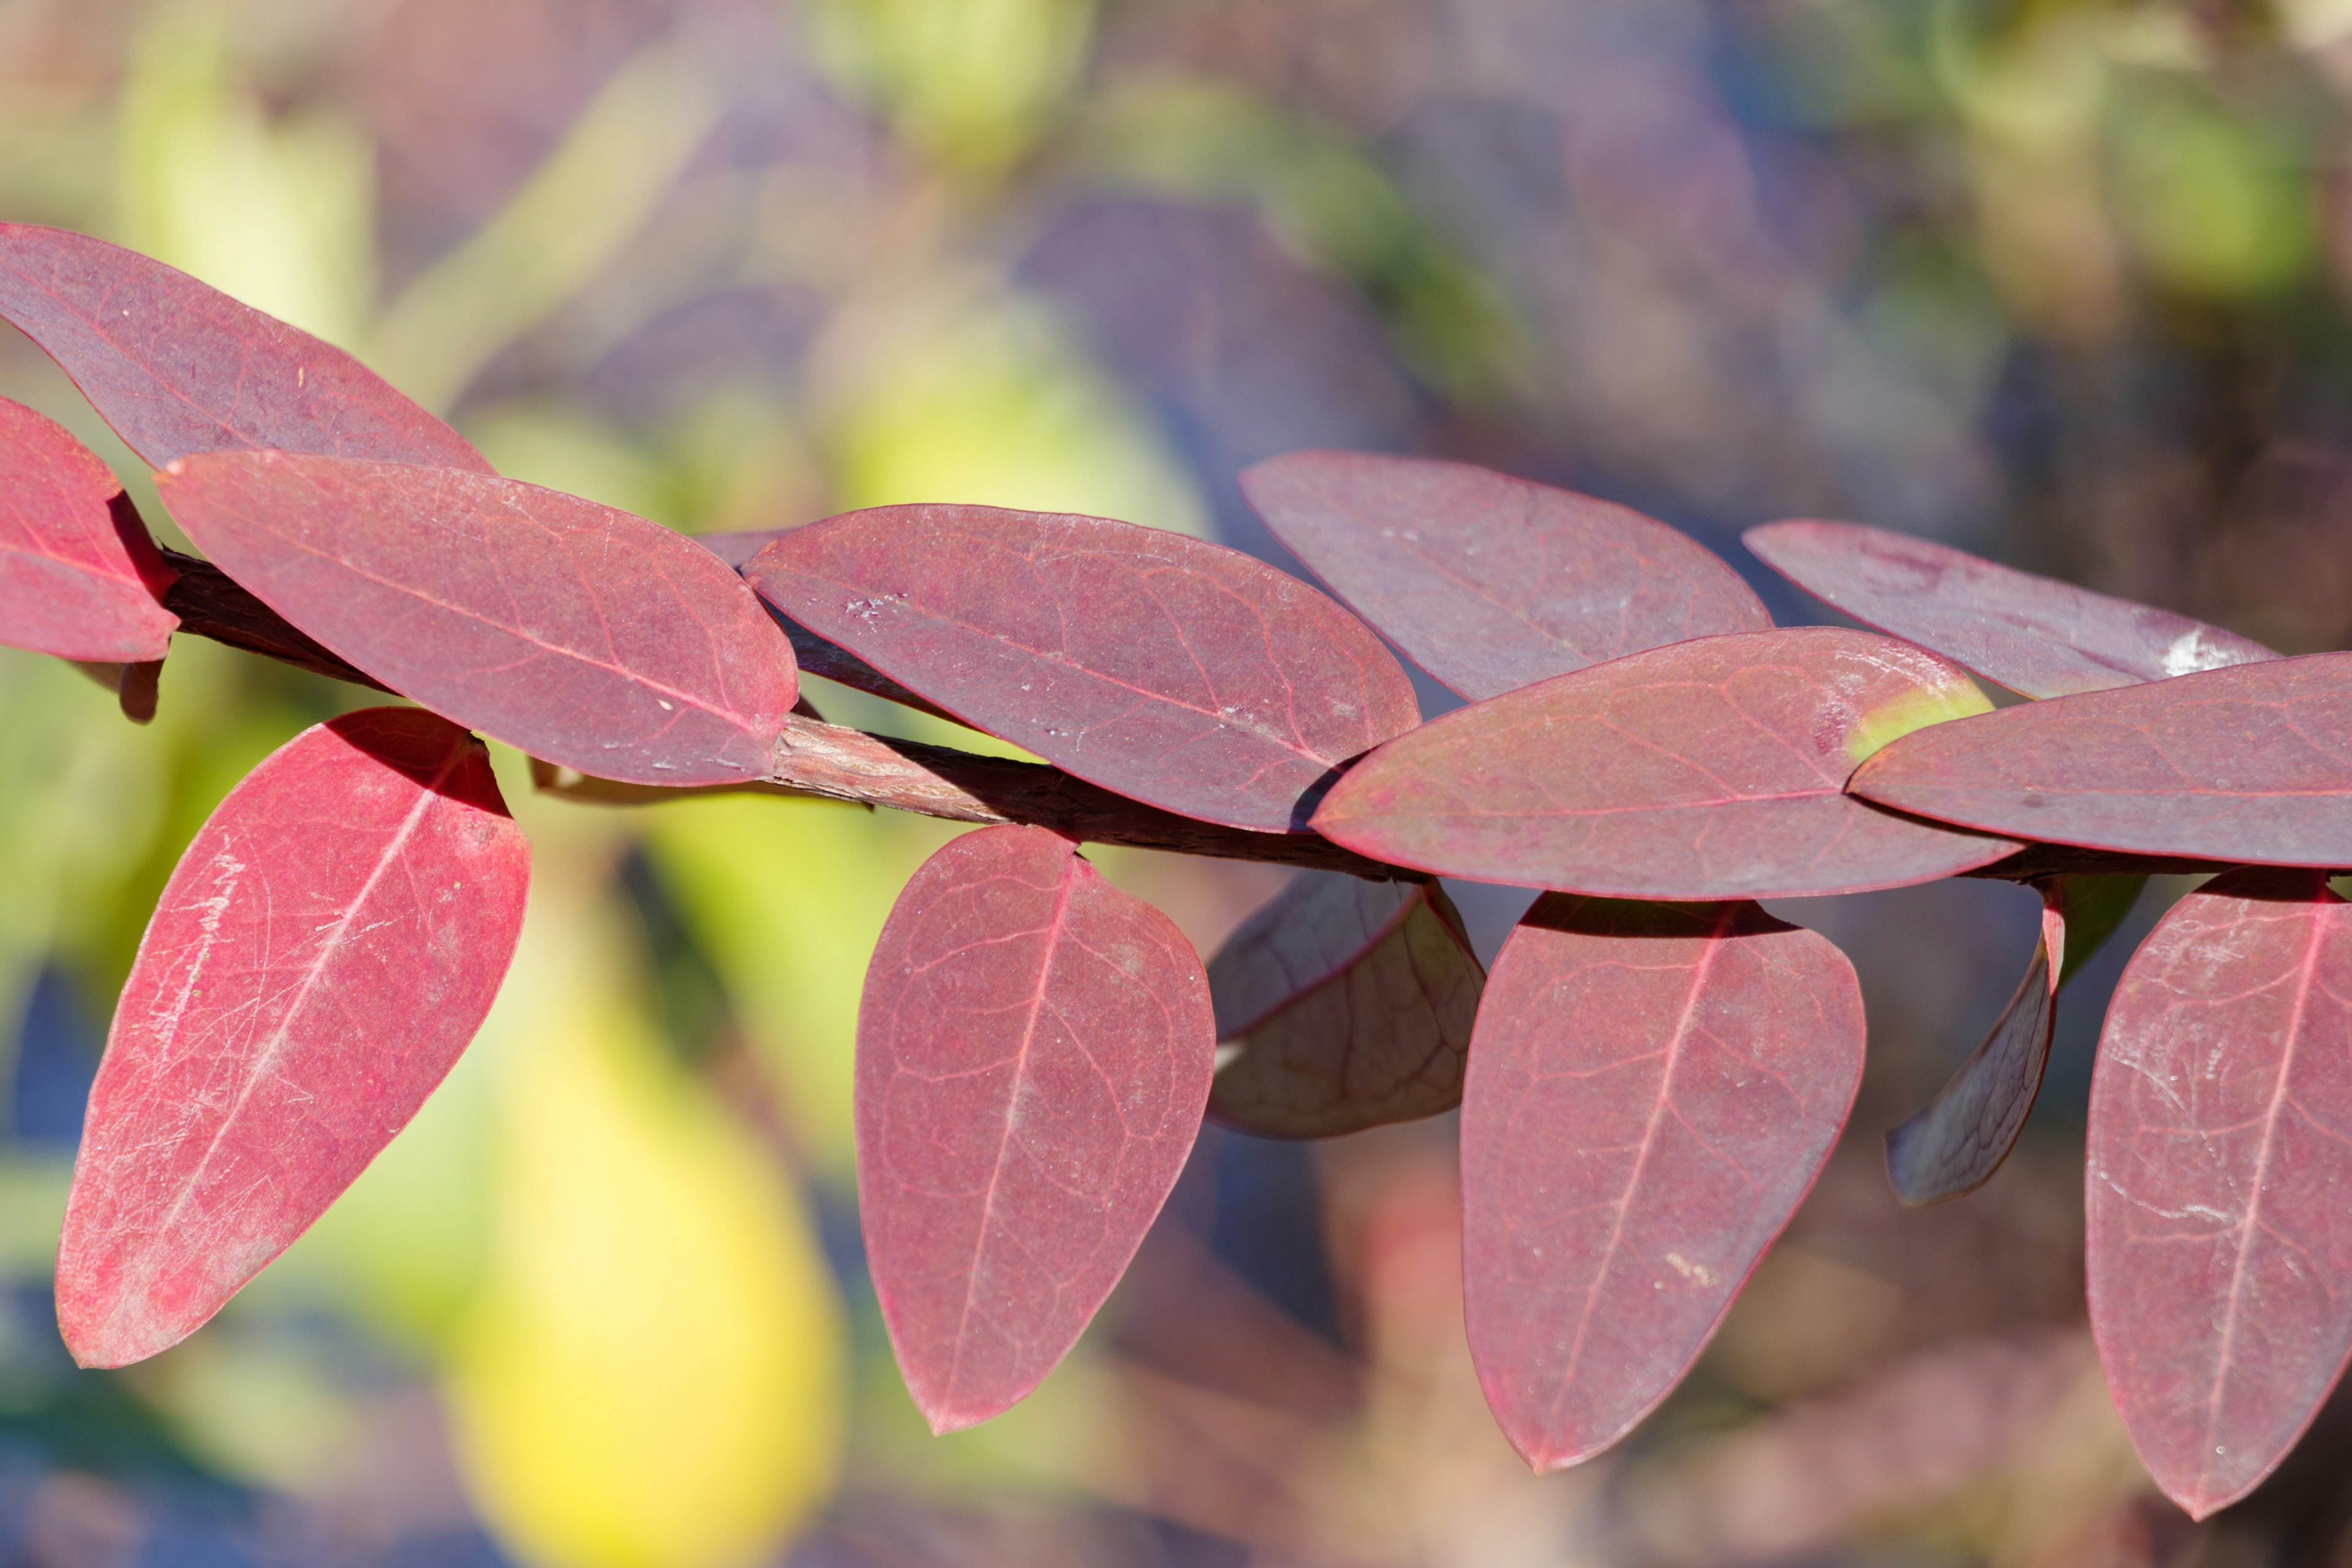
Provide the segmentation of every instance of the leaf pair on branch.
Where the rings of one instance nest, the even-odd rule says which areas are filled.
[[[496,992],[520,924],[528,859],[471,731],[514,744],[583,797],[620,801],[736,786],[816,793],[987,825],[934,856],[900,895],[868,973],[858,1032],[860,1202],[879,1300],[911,1392],[941,1430],[986,1418],[1029,1392],[1078,1338],[1160,1211],[1204,1113],[1271,1136],[1327,1136],[1460,1107],[1470,1346],[1497,1419],[1538,1468],[1572,1462],[1612,1442],[1673,1389],[1813,1181],[1847,1120],[1864,1051],[1858,985],[1843,953],[1753,902],[1982,874],[2033,882],[2044,897],[2043,942],[1989,1039],[1938,1098],[1889,1137],[1889,1172],[1906,1203],[1957,1197],[1999,1168],[2039,1090],[2061,981],[2124,915],[2146,870],[2242,867],[2177,906],[2126,970],[2095,1065],[2089,1172],[2092,1314],[2117,1405],[2158,1480],[2200,1514],[2243,1494],[2291,1447],[2352,1348],[2352,1248],[2329,1196],[2352,1185],[2339,910],[2325,873],[2352,863],[2352,655],[2284,659],[2221,630],[1853,524],[1778,522],[1747,536],[1766,563],[1874,629],[1778,628],[1732,569],[1674,530],[1615,505],[1448,462],[1296,453],[1243,475],[1244,494],[1336,598],[1234,551],[1116,521],[947,504],[882,509],[703,546],[614,509],[497,477],[465,441],[346,356],[144,258],[58,231],[0,225],[0,311],[51,353],[139,456],[204,561],[163,555],[99,461],[39,415],[0,404],[0,640],[152,675],[176,627],[407,697],[299,735],[232,792],[187,851],[148,930],[94,1094],[58,1274],[61,1322],[85,1363],[137,1360],[190,1332],[325,1208],[446,1073]],[[1105,883],[1076,849],[1089,838],[1313,867],[1205,966],[1161,914]],[[1048,766],[881,740],[793,715],[801,667],[1013,741]],[[1483,976],[1436,875],[1546,888]],[[1473,702],[1427,725],[1389,643]],[[2040,700],[1994,712],[1970,674]]]

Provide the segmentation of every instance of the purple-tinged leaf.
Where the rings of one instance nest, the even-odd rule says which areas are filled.
[[[743,574],[776,609],[969,725],[1009,741],[1094,784],[1172,812],[1245,829],[1278,832],[1295,829],[1336,767],[1418,722],[1418,708],[1403,669],[1362,624],[1308,586],[1244,554],[1178,534],[1102,519],[970,506],[896,506],[845,514],[790,531],[753,557]]]
[[[132,665],[163,658],[178,619],[159,602],[171,574],[143,525],[122,500],[122,487],[107,467],[61,426],[28,408],[0,398],[0,642],[82,662]]]
[[[1880,811],[1858,811],[1842,788],[1855,765],[1891,738],[1987,709],[1985,698],[1961,670],[1931,654],[1872,634],[1831,628],[1804,628],[1706,638],[1647,651],[1507,693],[1444,716],[1378,751],[1342,777],[1315,816],[1313,827],[1351,849],[1391,863],[1470,879],[1618,897],[1689,899],[1824,894],[1897,886],[1955,874],[1998,859],[2020,847],[2010,840],[1962,835]]]
[[[1467,698],[1481,699],[1643,649],[1703,636],[1770,629],[1770,615],[1734,570],[1691,539],[1624,506],[1471,466],[1440,460],[1331,451],[1301,451],[1263,461],[1240,476],[1242,492],[1276,536],[1340,597],[1438,679]]]
[[[28,225],[0,224],[0,313],[55,359],[131,450],[156,468],[187,455],[217,450],[269,448],[492,471],[466,440],[343,352],[147,257],[79,234]]]
[[[1853,795],[1922,816],[2021,838],[2125,852],[2245,863],[2352,867],[2352,654],[2333,652],[2231,668],[2137,686],[2021,705],[1906,737],[1870,759],[1849,783]]]
[[[221,453],[183,459],[158,475],[158,489],[175,519],[214,562],[294,626],[371,677],[455,721],[542,758],[604,779],[667,785],[717,784],[765,776],[797,693],[790,646],[736,574],[685,537],[633,515],[557,491],[456,469],[279,453]]]
[[[2209,669],[2276,658],[2278,654],[2234,633],[2162,610],[2008,567],[1936,542],[1861,524],[1790,520],[1748,530],[1743,538],[1754,554],[1798,586],[1863,623],[1942,654],[1988,679],[2032,698],[2049,698],[2122,687]]]
[[[2320,871],[2247,869],[2221,875],[2173,907],[2130,963],[2110,1005],[2095,1070],[2088,1128],[2088,1281],[2091,1321],[2110,1391],[2140,1457],[2165,1493],[2199,1519],[2245,1495],[2285,1458],[2342,1373],[2352,1342],[2352,908],[2328,889]]]
[[[712,552],[731,568],[739,572],[761,550],[791,530],[785,529],[764,529],[691,535],[695,542]]]
[[[1456,911],[1436,882],[1374,882],[1338,873],[1304,872],[1234,932],[1207,967],[1220,1043],[1209,1113],[1226,1123],[1260,1135],[1296,1138],[1328,1137],[1440,1113],[1460,1103],[1463,1064],[1485,979]]]
[[[1858,984],[1845,956],[1818,934],[1778,921],[1753,904],[1644,904],[1549,895],[1538,901],[1507,942],[1490,979],[1471,1048],[1461,1131],[1467,1329],[1482,1387],[1507,1437],[1538,1472],[1573,1464],[1612,1445],[1662,1400],[1693,1363],[1757,1264],[1811,1186],[1848,1117],[1864,1066],[1864,1022]]]
[[[908,1388],[936,1432],[969,1427],[1027,1394],[1066,1353],[1121,1274],[1172,1187],[1196,1136],[1213,1065],[1214,1025],[1205,976],[1193,949],[1164,914],[1108,884],[1070,842],[1039,827],[984,827],[950,842],[918,870],[892,910],[867,972],[857,1025],[856,1119],[860,1214],[878,1301]]]
[[[183,856],[152,916],[118,1007],[89,1103],[57,1268],[58,1315],[68,1344],[81,1365],[111,1367],[148,1357],[184,1339],[315,1221],[417,1110],[469,1041],[499,986],[519,935],[529,874],[529,847],[503,807],[483,746],[457,727],[415,709],[359,710],[305,731],[261,763],[217,808]]]
[[[1921,1207],[1963,1195],[1988,1182],[2010,1152],[2032,1108],[2046,1068],[2060,987],[2118,925],[2146,882],[2143,876],[2075,875],[2051,879],[2039,885],[2043,900],[2040,940],[2019,986],[1979,1047],[1929,1104],[1886,1135],[1886,1159],[1890,1181],[1906,1206]]]

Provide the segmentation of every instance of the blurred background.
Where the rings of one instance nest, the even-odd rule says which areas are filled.
[[[857,505],[944,499],[1103,513],[1217,539],[1294,568],[1238,500],[1239,468],[1304,445],[1430,452],[1570,485],[1647,509],[1724,551],[1790,623],[1822,618],[1738,549],[1741,527],[1805,513],[1892,525],[2209,618],[2293,652],[2344,646],[2352,628],[2352,208],[2344,187],[2352,3],[2293,0],[0,0],[0,218],[68,226],[138,247],[351,349],[461,427],[499,468],[694,531],[785,525]],[[0,651],[0,1563],[600,1568],[1132,1564],[2352,1564],[2352,1412],[2333,1408],[2276,1482],[2203,1529],[2156,1499],[2107,1406],[2082,1320],[2080,1129],[2100,1007],[2126,952],[2178,889],[2153,886],[2118,941],[2066,995],[2048,1090],[2018,1156],[1978,1195],[1906,1215],[1885,1187],[1879,1142],[1971,1049],[2022,972],[2036,927],[2030,892],[1970,881],[1780,908],[1845,945],[1864,975],[1874,1056],[1849,1140],[1687,1385],[1610,1458],[1537,1479],[1486,1415],[1461,1338],[1452,1118],[1305,1147],[1208,1131],[1168,1213],[1085,1346],[1023,1407],[970,1434],[932,1440],[897,1382],[859,1256],[849,1133],[849,1052],[862,964],[898,887],[950,828],[823,804],[743,796],[624,811],[534,796],[511,753],[499,765],[538,857],[523,951],[487,1028],[444,1089],[320,1225],[191,1342],[123,1373],[75,1373],[57,1341],[47,1276],[88,1082],[148,909],[196,825],[252,762],[362,694],[183,638],[146,730],[66,665]],[[1281,884],[1278,872],[1107,851],[1108,874],[1169,910],[1204,952]],[[107,455],[162,523],[141,469],[28,343],[0,331],[0,391],[62,419]],[[1454,889],[1489,959],[1527,895]],[[915,734],[929,722],[812,681],[828,717]]]

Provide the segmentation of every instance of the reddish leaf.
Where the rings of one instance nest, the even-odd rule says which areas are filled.
[[[768,529],[691,535],[695,542],[712,552],[732,568],[740,571],[761,550],[790,530],[784,529]]]
[[[1030,1392],[1067,1352],[1123,1271],[1176,1180],[1196,1135],[1212,1074],[1215,1028],[1200,959],[1165,915],[1105,882],[1068,841],[1040,828],[1003,826],[967,833],[935,854],[909,882],[891,912],[868,970],[859,1013],[856,1087],[859,1192],[864,1232],[880,1307],[909,1391],[936,1431],[960,1429],[998,1414]]]
[[[2132,960],[2111,1002],[2095,1071],[2088,1130],[2088,1282],[2092,1322],[2112,1395],[2143,1461],[2169,1497],[2200,1518],[2246,1494],[2290,1451],[2344,1369],[2352,1335],[2352,910],[2316,871],[2238,870],[2218,878],[2175,906]]]
[[[1954,874],[1998,859],[2019,847],[2007,840],[1965,836],[1878,811],[1857,811],[1840,789],[1855,764],[1894,736],[1988,707],[1966,674],[1932,655],[1870,634],[1827,627],[1706,638],[1647,651],[1508,693],[1444,716],[1381,749],[1349,772],[1326,798],[1312,826],[1341,844],[1379,859],[1443,874],[1612,896],[1666,899],[1790,896],[1891,887]]]
[[[1264,461],[1240,476],[1241,489],[1272,531],[1344,600],[1441,681],[1475,700],[1645,648],[1708,635],[1770,629],[1771,616],[1735,571],[1693,540],[1627,507],[1459,463],[1349,452],[1303,451]]]
[[[1907,737],[1871,759],[1850,781],[1853,794],[1919,816],[2019,837],[2128,852],[2250,863],[2352,867],[2352,654],[2336,653],[2264,662],[2016,707]]]
[[[0,224],[0,312],[56,360],[132,451],[156,468],[189,454],[228,449],[272,448],[491,471],[488,464],[460,437],[344,353],[144,256],[75,233],[34,226]]]
[[[1985,1184],[2007,1157],[2034,1104],[2046,1068],[2060,986],[2119,923],[2145,883],[2145,877],[2079,875],[2050,879],[2039,886],[2043,900],[2041,937],[2019,986],[1979,1047],[1929,1104],[1886,1135],[1886,1157],[1890,1181],[1906,1206],[1924,1206],[1966,1194]]]
[[[790,647],[739,578],[688,539],[645,520],[563,493],[461,470],[275,453],[216,453],[178,461],[157,477],[172,514],[215,563],[303,632],[385,686],[536,756],[610,780],[670,785],[721,784],[764,776],[797,693]]]
[[[1938,543],[1864,525],[1791,520],[1748,530],[1743,537],[1752,552],[1792,583],[1862,622],[1942,654],[1987,679],[2031,697],[2046,698],[2109,689],[2279,657],[2248,638],[2175,614],[1995,563]]]
[[[519,935],[529,871],[528,847],[504,808],[482,746],[460,729],[415,709],[362,710],[306,731],[266,760],[221,804],[182,858],[152,919],[119,1005],[88,1111],[57,1271],[58,1316],[68,1346],[82,1365],[121,1365],[156,1353],[190,1334],[317,1218],[417,1110],[469,1040],[495,995]]]
[[[1405,673],[1362,624],[1301,583],[1238,552],[1170,532],[1112,521],[971,506],[898,506],[850,513],[792,530],[752,558],[744,574],[777,609],[967,723],[1020,745],[1089,782],[1171,811],[1250,830],[1293,829],[1336,766],[1416,723],[1418,710]]]
[[[1304,872],[1234,934],[1207,968],[1221,1045],[1209,1110],[1217,1119],[1262,1136],[1327,1137],[1440,1113],[1460,1103],[1462,1068],[1485,978],[1451,901],[1435,882],[1372,882],[1345,874]]]
[[[123,489],[110,469],[65,429],[27,407],[0,398],[0,641],[75,660],[117,664],[160,660],[178,619],[159,603],[170,573],[134,512],[119,502]]]
[[[1506,943],[1490,980],[1472,1046],[1461,1129],[1467,1330],[1486,1397],[1515,1447],[1541,1472],[1588,1458],[1625,1434],[1688,1370],[1760,1258],[1811,1187],[1847,1119],[1863,1068],[1864,1029],[1859,987],[1846,958],[1819,934],[1776,921],[1753,904],[1640,904],[1550,895],[1538,901]]]

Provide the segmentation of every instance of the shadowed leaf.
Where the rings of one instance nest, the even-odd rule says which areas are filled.
[[[1234,932],[1207,968],[1221,1046],[1208,1109],[1218,1120],[1265,1137],[1327,1137],[1444,1112],[1460,1102],[1462,1068],[1485,978],[1451,902],[1435,882],[1374,882],[1338,873],[1304,872]]]
[[[1847,959],[1819,934],[1778,921],[1752,904],[1639,904],[1550,895],[1538,901],[1507,942],[1488,984],[1471,1051],[1461,1131],[1467,1329],[1486,1398],[1515,1447],[1540,1472],[1586,1459],[1625,1435],[1687,1372],[1750,1273],[1811,1185],[1850,1112],[1863,1066],[1864,1026],[1859,987]]]
[[[2046,698],[2105,689],[2280,657],[2245,637],[2188,617],[1998,564],[1939,543],[1864,525],[1790,520],[1749,529],[1743,540],[1761,561],[1819,599],[1872,626],[1938,652],[1984,678],[2030,697]]]
[[[1215,1026],[1200,959],[1165,915],[1105,882],[1068,841],[1040,828],[998,826],[960,837],[924,863],[893,907],[868,969],[857,1025],[856,1110],[860,1211],[877,1297],[908,1388],[936,1432],[966,1427],[999,1413],[1029,1393],[1071,1348],[1132,1257],[1189,1155],[1210,1089]]]
[[[490,466],[463,438],[343,352],[147,257],[79,234],[28,225],[0,225],[0,313],[54,358],[133,452],[156,468],[192,453],[266,448],[436,465],[488,472]]]
[[[1770,629],[1771,616],[1734,570],[1693,540],[1626,507],[1460,463],[1348,452],[1303,450],[1263,461],[1240,476],[1243,493],[1274,533],[1339,596],[1437,679],[1468,698],[1478,700],[1639,650],[1702,636]]]
[[[970,506],[896,506],[845,514],[790,531],[752,558],[743,574],[773,606],[963,722],[1013,742],[1094,784],[1170,811],[1242,828],[1277,832],[1296,828],[1337,765],[1414,725],[1419,712],[1406,675],[1369,630],[1325,596],[1248,556],[1181,535],[1102,519]]]
[[[163,659],[178,619],[159,603],[170,574],[143,526],[121,500],[122,487],[109,468],[60,426],[17,404],[0,398],[0,641],[75,660],[115,665]]]
[[[1975,1052],[1928,1105],[1886,1135],[1886,1158],[1890,1181],[1906,1206],[1922,1206],[1963,1195],[1988,1182],[2007,1157],[2032,1110],[2046,1068],[2059,989],[2121,921],[2146,882],[2143,876],[2076,875],[2052,879],[2039,886],[2043,900],[2040,938],[2019,986]]]
[[[519,936],[529,871],[528,846],[507,816],[481,744],[457,727],[415,709],[372,709],[308,730],[261,763],[219,806],[182,857],[151,921],[120,1003],[90,1101],[57,1268],[58,1318],[68,1344],[82,1365],[116,1366],[152,1355],[187,1336],[310,1225],[415,1113],[471,1038],[497,991]]]
[[[1906,738],[1867,762],[1848,786],[1857,795],[1937,820],[2031,839],[2120,851],[2251,863],[2352,867],[2352,653],[2280,659],[2016,707]]]
[[[797,693],[791,647],[734,573],[683,536],[630,514],[556,491],[459,470],[278,453],[217,453],[182,460],[157,477],[173,515],[215,562],[297,627],[372,677],[443,714],[543,759],[607,780],[667,785],[718,784],[763,777]]]
[[[2287,1455],[2342,1373],[2352,1338],[2352,910],[2316,871],[2247,870],[2220,876],[2169,910],[2127,967],[2109,1008],[2095,1071],[2088,1129],[2088,1279],[2091,1319],[2110,1391],[2142,1459],[2167,1494],[2199,1519],[2245,1495]]]
[[[2019,847],[2007,840],[1961,835],[1879,811],[1859,811],[1841,789],[1856,763],[1897,734],[1988,708],[1964,672],[1928,653],[1871,634],[1830,628],[1802,628],[1702,639],[1657,648],[1517,690],[1444,716],[1385,746],[1348,773],[1326,798],[1312,825],[1336,841],[1375,858],[1447,875],[1613,896],[1673,899],[1821,894],[1906,885],[1986,865]]]

